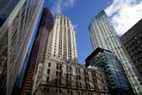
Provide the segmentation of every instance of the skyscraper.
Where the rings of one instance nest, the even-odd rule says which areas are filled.
[[[129,30],[123,35],[120,37],[122,43],[128,52],[133,62],[133,63],[137,69],[140,74],[140,76],[139,76],[141,80],[141,85],[142,83],[142,26],[141,28],[142,24],[142,19],[137,23]]]
[[[3,95],[8,94],[6,95],[11,95],[15,82],[16,84],[16,85],[20,86],[23,79],[23,78],[27,64],[27,61],[29,57],[35,36],[37,34],[37,30],[39,23],[40,18],[44,3],[44,0],[20,0],[10,14],[6,20],[3,25],[0,29],[0,55],[1,65],[0,65],[3,71],[2,71],[4,75],[6,80],[3,80],[5,84],[6,85],[4,85],[6,89],[5,93],[2,93]]]
[[[45,59],[50,59],[54,58],[54,59],[66,62],[73,63],[77,63],[77,58],[76,41],[76,32],[75,32],[72,24],[71,23],[71,22],[68,17],[59,15],[58,14],[55,18],[55,21],[53,29],[50,33],[49,36],[47,48],[46,53]],[[46,60],[45,61],[46,63]]]
[[[50,11],[46,6],[43,10],[42,15],[40,22],[40,23],[37,35],[36,36],[32,49],[29,60],[28,59],[28,63],[25,74],[24,75],[24,79],[22,83],[22,86],[15,90],[17,91],[14,92],[17,92],[12,94],[16,95],[24,95],[31,94],[32,91],[33,81],[34,72],[36,72],[36,67],[37,69],[38,63],[39,63],[43,61],[46,46],[48,43],[47,44],[48,40],[48,35],[53,26],[54,21],[53,16]],[[19,90],[19,91],[16,90],[20,89]],[[16,93],[19,92],[21,93]]]
[[[131,85],[134,91],[137,95],[141,95],[142,93],[142,85],[141,85],[139,80],[137,76],[137,72],[135,68],[132,64],[132,63],[129,58],[129,57],[126,52],[124,48],[121,45],[118,37],[115,32],[115,30],[111,24],[109,23],[108,18],[105,13],[106,12],[102,11],[95,17],[94,17],[89,27],[90,32],[88,33],[90,33],[90,37],[92,45],[93,48],[97,48],[98,47],[103,48],[109,50],[111,50],[117,57],[120,61],[123,67],[128,79],[129,79]]]
[[[75,30],[74,32],[73,26],[70,21],[68,17],[60,15],[56,15],[55,18],[54,25],[52,31],[49,32],[49,35],[47,45],[45,49],[45,52],[43,60],[38,63],[38,67],[36,71],[35,70],[33,90],[32,94],[35,95],[83,95],[91,95],[98,94],[109,95],[108,89],[106,84],[107,84],[105,80],[104,75],[100,70],[101,69],[93,68],[89,69],[82,65],[77,63],[77,58],[76,41]]]

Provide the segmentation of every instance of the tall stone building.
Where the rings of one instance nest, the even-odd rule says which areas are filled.
[[[122,43],[128,52],[133,62],[133,63],[140,74],[139,78],[141,82],[142,85],[142,26],[141,28],[142,24],[142,19],[137,23],[129,30],[123,35],[120,37]]]
[[[31,94],[32,90],[33,83],[33,79],[34,73],[37,69],[38,63],[40,63],[43,59],[43,58],[45,51],[46,46],[48,43],[47,44],[48,39],[48,35],[53,26],[54,21],[53,16],[50,11],[47,7],[45,7],[42,12],[42,16],[41,18],[39,27],[38,32],[35,39],[32,49],[29,60],[28,61],[28,62],[25,74],[24,75],[24,79],[23,79],[21,87],[19,87],[16,89],[15,90],[13,94],[14,95],[27,95]]]
[[[14,85],[15,84],[18,86],[20,86],[23,79],[24,74],[26,66],[27,66],[27,60],[28,60],[35,36],[37,34],[37,30],[39,23],[40,18],[44,3],[44,0],[20,0],[10,14],[6,20],[3,25],[0,29],[0,65],[3,79],[4,79],[3,82],[4,85],[0,85],[1,86],[5,86],[0,88],[2,88],[3,93],[0,92],[3,95],[11,95]],[[5,88],[4,91],[3,90],[3,88]]]
[[[89,67],[95,66],[100,68],[104,73],[105,74],[108,85],[109,90],[111,95],[134,95],[134,94],[131,88],[130,84],[128,80],[121,64],[117,57],[114,54],[114,53],[109,50],[104,49],[100,48],[98,48],[92,52],[86,59],[86,66]]]
[[[113,27],[110,23],[109,24],[108,18],[105,13],[106,12],[102,11],[95,17],[94,17],[89,27],[90,33],[89,31],[90,35],[92,46],[94,49],[98,47],[103,48],[109,50],[111,50],[117,57],[120,61],[129,80],[134,92],[138,95],[141,95],[142,93],[142,85],[141,85],[139,80],[138,77],[137,71],[130,60],[130,59],[125,49],[121,46],[118,36],[117,36]]]
[[[94,95],[98,94],[99,95],[109,95],[109,94],[106,81],[105,82],[105,77],[101,70],[95,68],[91,68],[89,69],[82,65],[78,64],[77,63],[77,56],[76,43],[76,39],[75,32],[71,23],[71,22],[68,17],[59,15],[56,15],[54,25],[52,30],[49,34],[47,45],[45,49],[45,53],[43,57],[43,61],[38,62],[38,67],[36,71],[35,70],[33,90],[32,94],[35,95],[83,95]]]
[[[50,58],[52,59],[53,58],[57,60],[61,60],[65,62],[73,63],[77,63],[77,58],[76,41],[76,36],[75,38],[76,32],[74,31],[73,24],[72,26],[71,22],[68,17],[64,16],[57,15],[55,18],[55,21],[54,26],[52,31],[50,32],[49,37],[46,53],[45,59],[50,59]]]

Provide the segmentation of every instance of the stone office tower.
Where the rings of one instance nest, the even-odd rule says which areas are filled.
[[[50,59],[55,58],[53,59],[59,60],[70,63],[76,63],[77,61],[77,57],[76,42],[75,32],[73,28],[73,24],[72,26],[71,22],[68,17],[64,16],[61,16],[59,15],[55,17],[55,21],[53,29],[50,33],[49,36],[48,42],[45,59]]]
[[[76,45],[75,32],[71,23],[69,19],[65,16],[58,15],[55,17],[53,29],[49,33],[47,45],[45,49],[45,51],[43,55],[43,60],[38,63],[39,64],[37,70],[35,71],[33,87],[32,95],[109,95],[107,85],[104,74],[98,69],[89,69],[82,65],[77,63],[77,54]]]
[[[129,59],[127,54],[126,53],[125,49],[123,48],[122,47],[120,43],[119,39],[115,32],[114,28],[111,25],[108,20],[108,18],[105,13],[104,11],[101,11],[92,21],[89,27],[90,33],[89,31],[92,45],[93,48],[101,47],[102,48],[110,50],[114,53],[121,62],[121,63],[128,78],[132,87],[134,92],[138,95],[142,95],[142,85],[141,85],[136,73],[137,73],[130,60]]]
[[[2,72],[0,75],[0,79],[1,81],[1,77],[3,82],[0,86],[0,91],[1,95],[11,95],[13,89],[15,84],[18,86],[20,86],[23,79],[23,78],[27,64],[27,63],[31,50],[35,37],[37,33],[38,28],[40,19],[44,4],[44,0],[19,0],[15,6],[13,10],[11,10],[8,17],[1,27],[0,30],[0,71]],[[13,1],[18,1],[16,0],[15,0]]]

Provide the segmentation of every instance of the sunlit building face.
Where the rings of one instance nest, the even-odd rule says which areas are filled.
[[[135,93],[138,93],[140,95],[141,92],[142,94],[142,86],[139,81],[137,75],[138,77],[137,72],[135,68],[132,64],[131,60],[130,60],[128,55],[125,49],[121,46],[118,36],[117,36],[115,31],[111,24],[109,23],[108,18],[105,13],[106,12],[102,11],[95,17],[94,17],[89,27],[90,33],[89,31],[90,35],[91,43],[93,48],[95,49],[95,48],[99,47],[110,50],[115,54],[120,61],[123,67],[130,82],[132,87],[133,87]]]

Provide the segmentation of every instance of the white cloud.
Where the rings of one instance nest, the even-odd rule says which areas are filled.
[[[76,5],[79,0],[61,0],[60,9],[61,13],[62,12],[74,7]],[[57,0],[55,0],[54,4],[51,9],[54,14],[58,9],[57,8]]]
[[[118,35],[122,35],[128,30],[142,18],[142,0],[113,0],[112,4],[105,10],[108,16],[110,17],[111,21],[111,22],[114,26],[116,30]]]

